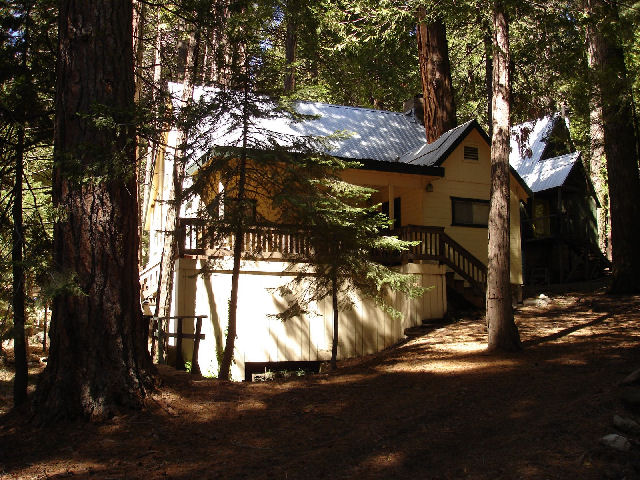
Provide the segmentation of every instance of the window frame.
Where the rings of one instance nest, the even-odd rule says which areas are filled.
[[[455,197],[451,197],[451,226],[467,227],[476,228],[488,228],[488,215],[487,218],[487,223],[484,224],[480,223],[467,223],[456,221],[456,202],[466,202],[472,204],[470,205],[476,204],[489,205],[489,200],[479,199],[475,198]]]

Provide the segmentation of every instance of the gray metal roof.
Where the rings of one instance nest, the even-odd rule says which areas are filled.
[[[398,161],[410,164],[428,166],[436,166],[441,164],[473,127],[477,127],[485,137],[486,135],[480,128],[475,120],[471,120],[446,132],[438,138],[435,142],[428,143],[424,139],[421,145],[405,153],[399,157]]]
[[[559,187],[563,185],[572,169],[581,156],[580,151],[571,153],[539,161],[535,164],[528,174],[523,176],[523,179],[534,193],[553,188]]]
[[[338,132],[344,132],[348,137],[344,139],[332,141],[333,147],[328,153],[338,157],[359,160],[367,159],[391,162],[396,161],[401,154],[422,144],[425,137],[425,131],[422,125],[418,123],[413,115],[394,112],[319,103],[298,102],[295,109],[302,114],[319,116],[316,118],[293,124],[289,127],[302,135],[325,136]]]
[[[334,156],[354,160],[370,160],[386,162],[396,162],[403,153],[421,146],[425,143],[425,130],[412,114],[406,114],[394,112],[311,102],[297,102],[294,107],[299,114],[311,116],[299,121],[294,121],[286,115],[273,115],[275,104],[267,99],[263,98],[257,101],[259,109],[265,112],[272,111],[263,117],[257,115],[250,120],[248,144],[250,148],[263,149],[271,145],[286,147],[294,144],[307,137],[325,137],[338,134],[340,138],[330,138],[321,144],[321,150]],[[193,142],[190,147],[193,157],[197,158],[207,154],[212,146],[240,146],[242,142],[242,130],[237,120],[239,113],[232,108],[228,113],[205,119],[197,126]],[[195,87],[194,98],[196,102],[209,100],[215,97],[217,91],[204,87]],[[173,97],[175,106],[179,107],[182,84],[170,84],[170,91]]]
[[[564,119],[557,113],[537,120],[522,123],[511,128],[511,150],[509,160],[511,165],[518,173],[534,193],[563,185],[571,170],[580,157],[580,151],[542,160],[543,154],[556,123]]]

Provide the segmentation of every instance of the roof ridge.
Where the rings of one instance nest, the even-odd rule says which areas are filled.
[[[306,100],[299,100],[296,102],[312,105],[321,105],[334,108],[345,109],[357,110],[368,111],[378,113],[390,114],[404,116],[410,116],[402,112],[397,112],[388,110],[376,109],[366,107],[362,107],[347,105],[342,105],[330,103],[314,101]]]

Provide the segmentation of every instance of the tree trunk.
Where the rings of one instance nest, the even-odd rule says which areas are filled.
[[[54,263],[60,283],[53,305],[50,353],[47,366],[39,382],[35,399],[36,411],[42,421],[81,417],[100,420],[125,407],[140,408],[148,388],[153,386],[153,367],[147,349],[147,330],[142,319],[138,274],[137,195],[135,159],[135,129],[131,127],[134,111],[134,90],[132,36],[132,0],[66,0],[59,3],[59,47],[57,73],[54,153],[53,202],[55,210],[65,213],[54,226]],[[116,127],[109,122],[93,122],[97,112],[112,117]]]
[[[134,3],[132,27],[133,29],[133,37],[132,37],[134,57],[134,81],[135,85],[134,102],[138,104],[142,95],[143,77],[143,61],[145,45],[143,41],[144,31],[146,19],[146,13],[145,2],[135,0]],[[136,168],[138,169],[142,161],[143,151],[140,144],[140,138],[136,138]],[[138,202],[138,218],[139,238],[141,238],[144,226],[142,221],[143,203]],[[142,242],[138,242],[138,260],[140,266],[142,263]],[[140,179],[139,183],[142,187],[138,192],[138,196],[144,198],[144,179]],[[139,177],[138,172],[135,176]]]
[[[227,332],[225,346],[219,368],[219,378],[223,380],[229,380],[231,364],[233,360],[237,327],[237,312],[239,289],[239,281],[245,222],[244,208],[246,181],[247,159],[247,146],[249,122],[248,98],[249,90],[248,86],[245,82],[243,104],[243,129],[241,157],[239,163],[239,175],[236,198],[237,206],[237,215],[232,219],[236,223],[234,232],[235,240],[233,254],[232,285],[230,295]],[[248,78],[244,77],[247,83]]]
[[[178,249],[177,240],[178,219],[182,197],[182,187],[185,169],[184,146],[188,138],[188,132],[182,129],[179,133],[173,158],[173,179],[166,194],[168,205],[164,226],[164,239],[161,257],[156,300],[155,316],[162,318],[170,316],[171,310],[174,270]],[[181,100],[181,105],[183,109],[192,102],[193,92],[193,80],[196,76],[197,72],[198,44],[198,32],[192,33],[189,40]]]
[[[27,361],[27,344],[25,336],[25,275],[23,261],[24,237],[23,212],[23,184],[26,120],[27,115],[26,104],[23,102],[16,113],[17,121],[17,138],[15,156],[15,174],[12,213],[13,224],[12,235],[12,302],[15,373],[13,389],[14,407],[24,403],[27,399],[28,370]],[[29,98],[30,76],[28,61],[30,42],[30,27],[31,5],[26,3],[24,15],[25,21],[22,42],[20,68],[23,77],[19,89],[23,100]]]
[[[284,89],[284,94],[291,94],[295,89],[295,68],[297,44],[297,24],[291,3],[293,2],[289,1],[286,24],[285,53],[285,66]]]
[[[591,101],[590,124],[590,139],[589,172],[600,207],[597,217],[598,239],[600,249],[611,261],[611,250],[609,220],[609,198],[605,173],[606,161],[604,147],[604,134],[602,120],[602,109],[599,101]]]
[[[150,140],[147,150],[147,160],[145,166],[145,174],[142,192],[142,199],[141,230],[145,228],[148,213],[153,175],[154,170],[157,157],[159,141]],[[154,64],[153,73],[152,100],[154,105],[161,97],[166,88],[163,81],[162,75],[161,40],[162,36],[161,21],[159,12],[158,11],[156,22],[156,35],[154,49]]]
[[[631,105],[631,91],[627,76],[623,52],[616,29],[619,22],[617,8],[614,4],[597,0],[585,0],[585,12],[589,21],[587,27],[587,41],[590,60],[597,87],[596,92],[602,107],[602,119],[609,191],[613,274],[611,293],[636,293],[640,291],[640,251],[637,247],[637,242],[640,237],[640,179],[638,175],[638,158],[636,154],[636,142]]]
[[[486,110],[488,130],[488,135],[491,139],[493,135],[492,107],[493,91],[493,67],[492,56],[493,46],[492,41],[491,28],[489,24],[484,24],[483,22],[485,32],[483,37],[485,52],[485,79],[486,97],[487,101],[486,106]]]
[[[424,103],[424,123],[426,132],[427,142],[431,143],[438,139],[442,134],[456,126],[456,112],[451,78],[451,74],[445,25],[440,18],[428,23],[425,22],[426,10],[423,6],[418,11],[418,22],[417,35],[420,69],[423,89]]]
[[[27,350],[25,334],[25,279],[23,261],[23,253],[24,241],[22,189],[25,136],[25,120],[24,109],[22,109],[18,126],[15,165],[14,201],[12,211],[13,222],[12,239],[12,274],[13,278],[12,295],[15,371],[13,398],[15,407],[23,404],[27,398],[28,371],[27,364]]]
[[[337,358],[338,340],[339,319],[338,296],[338,281],[335,272],[332,279],[332,299],[333,321],[333,328],[332,351],[331,360],[330,362],[331,370],[337,370]]]
[[[486,305],[486,312],[488,328],[488,351],[498,350],[513,351],[521,348],[519,336],[514,320],[511,302],[510,267],[510,212],[509,167],[510,133],[509,127],[510,107],[509,48],[508,25],[502,2],[498,1],[494,4],[493,21],[494,25],[493,82],[492,108],[493,130],[491,154],[491,183],[489,225],[488,262]]]

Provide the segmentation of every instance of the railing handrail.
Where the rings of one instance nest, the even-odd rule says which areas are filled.
[[[420,244],[410,248],[403,256],[423,260],[434,260],[445,264],[466,280],[478,291],[484,292],[486,288],[487,267],[470,252],[447,234],[444,227],[416,225],[406,225],[389,232],[402,240],[420,241]],[[300,258],[312,251],[308,240],[310,232],[301,226],[282,224],[254,224],[245,227],[243,241],[248,248],[242,253],[246,258],[267,253],[274,258]],[[206,254],[207,248],[197,246],[199,239],[197,230],[195,234],[196,248],[186,249],[186,229],[187,225],[198,226],[206,226],[206,220],[195,218],[179,218],[180,254]],[[231,244],[212,249],[219,254],[228,254],[232,247]],[[233,232],[226,232],[225,237],[231,242],[235,241]],[[280,235],[290,235],[284,240]]]
[[[410,248],[409,255],[416,259],[429,259],[438,261],[445,264],[470,283],[475,290],[482,294],[486,289],[486,283],[487,267],[469,251],[445,233],[444,227],[413,225],[406,225],[391,232],[397,234],[401,240],[420,241],[420,245]]]

